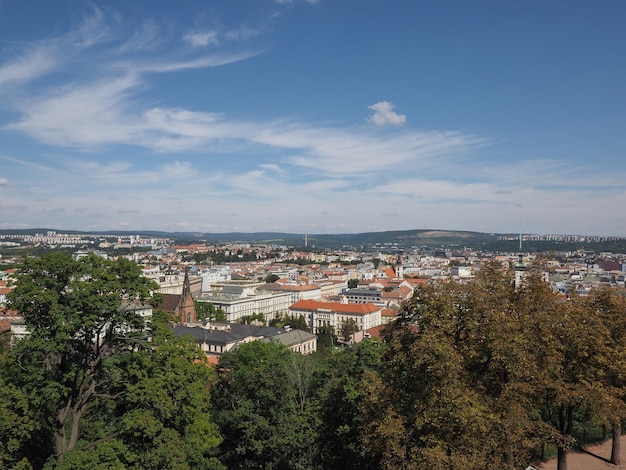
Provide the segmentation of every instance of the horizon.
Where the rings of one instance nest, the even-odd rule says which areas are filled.
[[[305,237],[326,236],[359,235],[364,235],[372,233],[407,232],[433,232],[456,233],[473,233],[496,236],[515,236],[518,240],[520,233],[515,231],[503,232],[486,232],[467,230],[462,230],[435,228],[415,229],[385,230],[362,232],[315,232],[317,233],[305,232],[265,231],[236,231],[214,232],[184,231],[173,231],[153,229],[106,229],[90,231],[66,228],[64,229],[44,227],[30,227],[26,228],[0,228],[0,236],[5,231],[55,231],[57,235],[66,232],[78,232],[88,235],[93,234],[97,235],[101,234],[114,235],[118,233],[136,234],[143,233],[186,234],[219,235],[228,235],[232,234],[253,235],[273,234],[286,235],[305,238]],[[555,233],[523,232],[521,234],[522,238],[526,236],[588,237],[609,238],[618,238],[622,239],[626,237],[621,235],[604,235],[588,233]]]
[[[31,230],[45,226],[62,227],[49,230],[230,233],[350,234],[413,230],[437,230],[508,234],[536,234],[626,237],[621,208],[626,202],[626,160],[623,156],[623,137],[626,133],[626,63],[626,34],[620,21],[626,13],[626,2],[611,0],[598,5],[576,0],[564,5],[533,0],[520,4],[488,0],[480,4],[405,2],[393,4],[371,0],[248,0],[208,6],[200,0],[127,2],[115,0],[99,5],[64,0],[56,3],[0,0],[0,229]]]

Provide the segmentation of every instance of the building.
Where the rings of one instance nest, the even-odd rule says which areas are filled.
[[[156,273],[144,270],[144,274],[148,277],[156,281],[159,285],[158,292],[162,294],[172,294],[181,295],[182,293],[186,275],[189,277],[190,289],[192,295],[196,295],[200,293],[202,286],[200,276],[189,276],[186,270],[184,273],[174,270],[168,270],[162,273]]]
[[[256,284],[227,285],[215,286],[210,292],[201,294],[197,299],[200,302],[210,302],[216,307],[224,310],[228,322],[233,323],[238,322],[241,318],[257,314],[263,314],[267,323],[277,316],[286,314],[291,304],[292,294],[289,292],[271,292],[259,289],[258,288],[260,284]]]
[[[186,269],[181,294],[166,293],[162,294],[162,302],[156,307],[171,314],[183,324],[196,322],[197,318],[195,303],[191,290],[191,285],[188,273]]]
[[[382,305],[383,301],[382,300],[383,288],[372,288],[358,288],[348,289],[344,291],[342,295],[346,302],[350,303],[359,304],[371,303],[375,304]]]
[[[324,302],[313,300],[302,300],[290,306],[289,311],[291,315],[298,316],[302,315],[305,319],[311,330],[316,333],[323,327],[332,327],[336,332],[340,331],[343,324],[350,319],[354,321],[359,330],[365,330],[380,325],[382,321],[381,308],[371,303],[354,304],[350,304],[335,302]]]
[[[197,318],[196,313],[195,303],[192,297],[188,271],[190,270],[186,269],[184,278],[182,295],[180,297],[174,312],[175,317],[180,319],[180,322],[184,324],[196,322]]]
[[[199,346],[208,357],[218,357],[225,353],[238,347],[239,345],[258,340],[267,341],[275,341],[285,345],[292,351],[304,354],[310,354],[316,351],[317,339],[315,335],[304,331],[273,327],[267,327],[251,325],[208,322],[204,324],[177,326],[172,329],[177,336],[189,335],[193,337]]]
[[[275,283],[265,284],[257,289],[270,292],[287,292],[291,294],[291,304],[295,303],[301,300],[316,299],[320,299],[322,296],[320,286],[316,284],[296,285],[291,285],[289,284],[283,285]]]

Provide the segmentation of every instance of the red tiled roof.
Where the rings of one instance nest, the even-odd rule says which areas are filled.
[[[381,310],[381,316],[386,317],[394,317],[397,315],[396,312],[389,308],[385,308]]]
[[[312,284],[307,284],[309,285],[286,285],[282,287],[282,290],[289,291],[309,291],[316,290],[320,289],[320,286]]]
[[[385,325],[381,325],[370,328],[365,331],[370,334],[370,336],[374,338],[381,339],[381,331],[384,326]]]
[[[290,307],[291,310],[299,310],[316,311],[320,309],[330,310],[339,313],[343,313],[364,315],[378,311],[381,309],[372,303],[358,304],[350,304],[335,302],[322,302],[310,299],[308,300],[302,300],[297,302]]]
[[[0,319],[0,333],[5,331],[9,331],[11,328],[11,321],[7,319]]]
[[[384,291],[381,295],[382,298],[396,298],[403,299],[407,297],[411,294],[412,290],[411,288],[404,286],[395,291],[385,292]]]
[[[181,297],[181,294],[162,294],[163,301],[158,305],[155,306],[156,309],[162,310],[173,314],[175,311]]]

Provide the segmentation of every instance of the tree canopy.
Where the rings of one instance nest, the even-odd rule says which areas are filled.
[[[91,257],[75,260],[61,253],[26,261],[20,269],[8,306],[23,314],[30,334],[11,348],[0,348],[0,467],[19,469],[203,469],[242,468],[511,469],[523,468],[541,456],[544,445],[557,452],[560,470],[567,470],[567,452],[581,443],[578,430],[606,426],[614,435],[612,462],[618,464],[620,425],[626,417],[626,298],[623,291],[609,288],[593,290],[588,297],[563,296],[553,291],[537,270],[528,269],[520,286],[514,287],[512,272],[497,264],[486,264],[474,278],[461,284],[452,280],[421,284],[401,309],[399,319],[383,329],[383,342],[372,339],[340,349],[332,326],[320,329],[317,354],[301,355],[278,343],[263,340],[243,343],[221,356],[216,370],[208,367],[205,356],[191,337],[175,337],[164,312],[155,312],[147,324],[134,304],[150,302],[154,286],[132,262]],[[281,316],[272,322],[295,327],[305,319]],[[339,332],[345,341],[350,335],[350,327]]]
[[[217,431],[204,416],[208,413],[208,380],[205,366],[197,366],[193,363],[203,356],[194,344],[185,344],[158,331],[158,321],[147,323],[145,318],[137,313],[136,305],[151,301],[155,284],[143,276],[138,266],[122,258],[112,261],[92,255],[78,260],[59,253],[25,260],[17,275],[14,290],[8,295],[8,307],[17,311],[24,317],[29,333],[4,357],[0,375],[0,387],[4,393],[0,408],[0,429],[7,428],[10,438],[4,445],[6,466],[24,465],[39,468],[162,468],[189,468],[193,453],[207,454],[202,449],[216,446],[219,441]],[[177,438],[180,442],[176,452],[168,452],[162,444],[175,445]],[[139,449],[138,442],[152,438],[149,446]],[[161,455],[148,455],[160,449]],[[175,465],[176,458],[185,464]]]

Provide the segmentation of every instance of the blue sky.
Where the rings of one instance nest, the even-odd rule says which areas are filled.
[[[82,1],[0,0],[0,228],[42,227],[85,230],[268,231],[343,233],[420,228],[515,232],[581,234],[626,235],[624,208],[626,204],[626,2],[615,0],[596,2],[397,0],[186,0]]]

